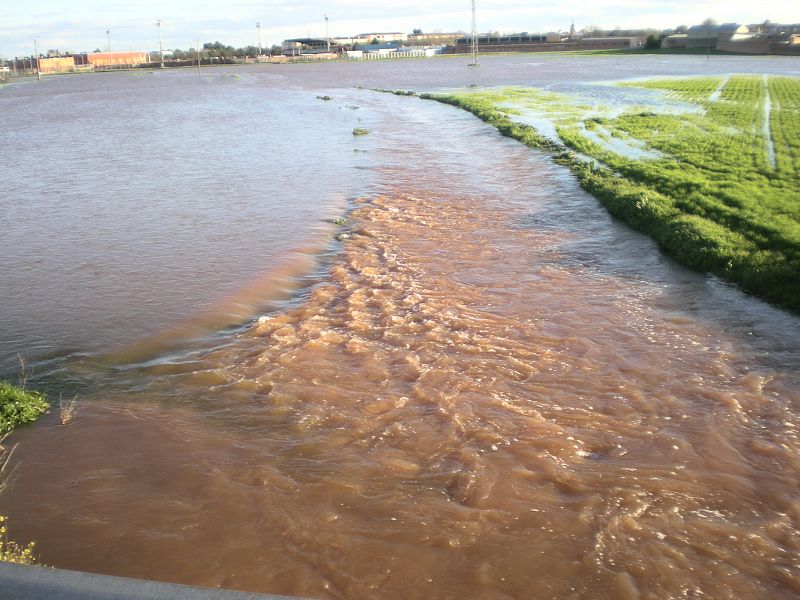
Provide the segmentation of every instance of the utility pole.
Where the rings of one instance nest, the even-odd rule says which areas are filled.
[[[324,16],[326,31],[327,52],[330,53],[330,41],[328,25],[329,20],[328,19],[327,15],[324,15]]]
[[[37,80],[41,80],[40,65],[39,60],[38,47],[37,40],[34,40],[35,54],[36,62]]]
[[[163,70],[164,66],[163,52],[161,36],[161,21],[162,20],[158,19],[155,24],[157,28],[158,32],[159,50],[160,62],[160,66]]]
[[[106,30],[107,38],[107,52],[110,53],[111,53],[110,34],[110,29],[108,29]]]
[[[257,56],[261,57],[263,54],[261,36],[261,26],[260,22],[256,22],[256,26],[258,34],[258,41],[259,55]]]
[[[200,58],[199,41],[200,40],[196,40],[196,52],[197,64],[198,74],[200,77],[201,71]]]
[[[471,0],[472,16],[471,48],[472,62],[469,66],[475,67],[479,66],[478,55],[478,38],[476,20],[476,0]]]

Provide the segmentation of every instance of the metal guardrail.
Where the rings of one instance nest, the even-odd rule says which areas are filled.
[[[99,575],[81,572],[5,563],[0,562],[0,600],[301,600],[284,596],[268,595],[203,588]]]

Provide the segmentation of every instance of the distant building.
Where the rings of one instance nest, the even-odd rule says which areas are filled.
[[[668,49],[683,48],[687,48],[688,44],[688,34],[673,34],[666,37],[662,39],[662,48]]]
[[[372,42],[373,38],[369,37],[354,36],[356,37],[340,37],[332,38],[332,43],[334,43],[338,46],[344,46],[348,47],[361,46]]]
[[[498,52],[530,52],[584,50],[624,49],[638,47],[642,44],[637,37],[588,37],[575,39],[563,38],[561,34],[556,33],[542,34],[531,34],[523,33],[502,36],[488,35],[478,35],[478,50],[483,53]],[[457,40],[455,46],[450,49],[450,53],[470,53],[470,37],[466,36]]]
[[[92,53],[85,55],[87,64],[91,65],[95,68],[128,68],[137,66],[149,62],[147,52],[132,51],[130,52],[102,52]]]
[[[583,38],[578,41],[579,50],[595,50],[622,49],[637,48],[641,46],[641,42],[639,38],[635,37],[610,37],[588,38]]]
[[[144,52],[118,52],[102,53],[85,53],[63,56],[56,56],[39,59],[39,70],[42,75],[65,73],[98,69],[121,68],[132,68],[148,62],[148,55]]]
[[[282,44],[282,54],[289,56],[307,54],[315,54],[328,52],[328,49],[334,50],[336,46],[333,40],[329,40],[317,38],[296,38],[284,40]]]
[[[433,33],[411,34],[407,36],[407,43],[410,45],[436,45],[453,44],[460,38],[464,36],[464,32],[455,32],[453,33]]]
[[[71,57],[63,57],[41,58],[39,59],[38,64],[39,72],[43,75],[74,72],[76,68],[74,59]]]
[[[438,54],[442,54],[443,46],[437,46],[433,47],[429,46],[404,46],[397,49],[397,54],[404,57],[431,57]]]
[[[358,47],[366,54],[374,54],[385,55],[396,52],[402,45],[401,42],[385,42],[387,43],[368,44]]]
[[[521,33],[499,36],[501,35],[478,35],[478,46],[481,52],[489,52],[491,47],[506,47],[547,43],[547,36],[544,34],[531,35],[526,32]],[[456,47],[469,49],[471,42],[471,36],[463,36],[456,40]],[[505,51],[515,51],[513,49]]]
[[[777,36],[783,34],[800,34],[800,24],[787,24],[773,23],[769,21],[765,21],[764,23],[758,24],[753,24],[748,26],[751,33],[762,34],[769,36]]]
[[[408,38],[408,34],[400,32],[382,32],[378,33],[362,33],[357,36],[360,38],[367,38],[371,41],[376,40],[380,43],[393,42],[398,41],[405,42]]]
[[[800,56],[800,35],[792,33],[781,33],[771,34],[760,34],[752,35],[745,39],[736,39],[728,41],[719,41],[717,44],[717,50],[742,54],[779,55],[785,55]]]
[[[733,23],[727,23],[718,25],[707,23],[690,27],[687,32],[687,48],[703,48],[716,49],[719,41],[727,42],[745,39],[750,37],[749,27]]]

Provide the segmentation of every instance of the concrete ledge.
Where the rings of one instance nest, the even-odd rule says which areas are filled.
[[[291,600],[286,596],[266,595],[162,583],[92,574],[81,572],[20,565],[0,562],[0,597],[4,600]]]

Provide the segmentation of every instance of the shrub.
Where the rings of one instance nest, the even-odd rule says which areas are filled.
[[[0,436],[24,424],[35,420],[48,409],[48,405],[43,394],[33,391],[29,391],[22,387],[16,386],[6,382],[0,382]]]

